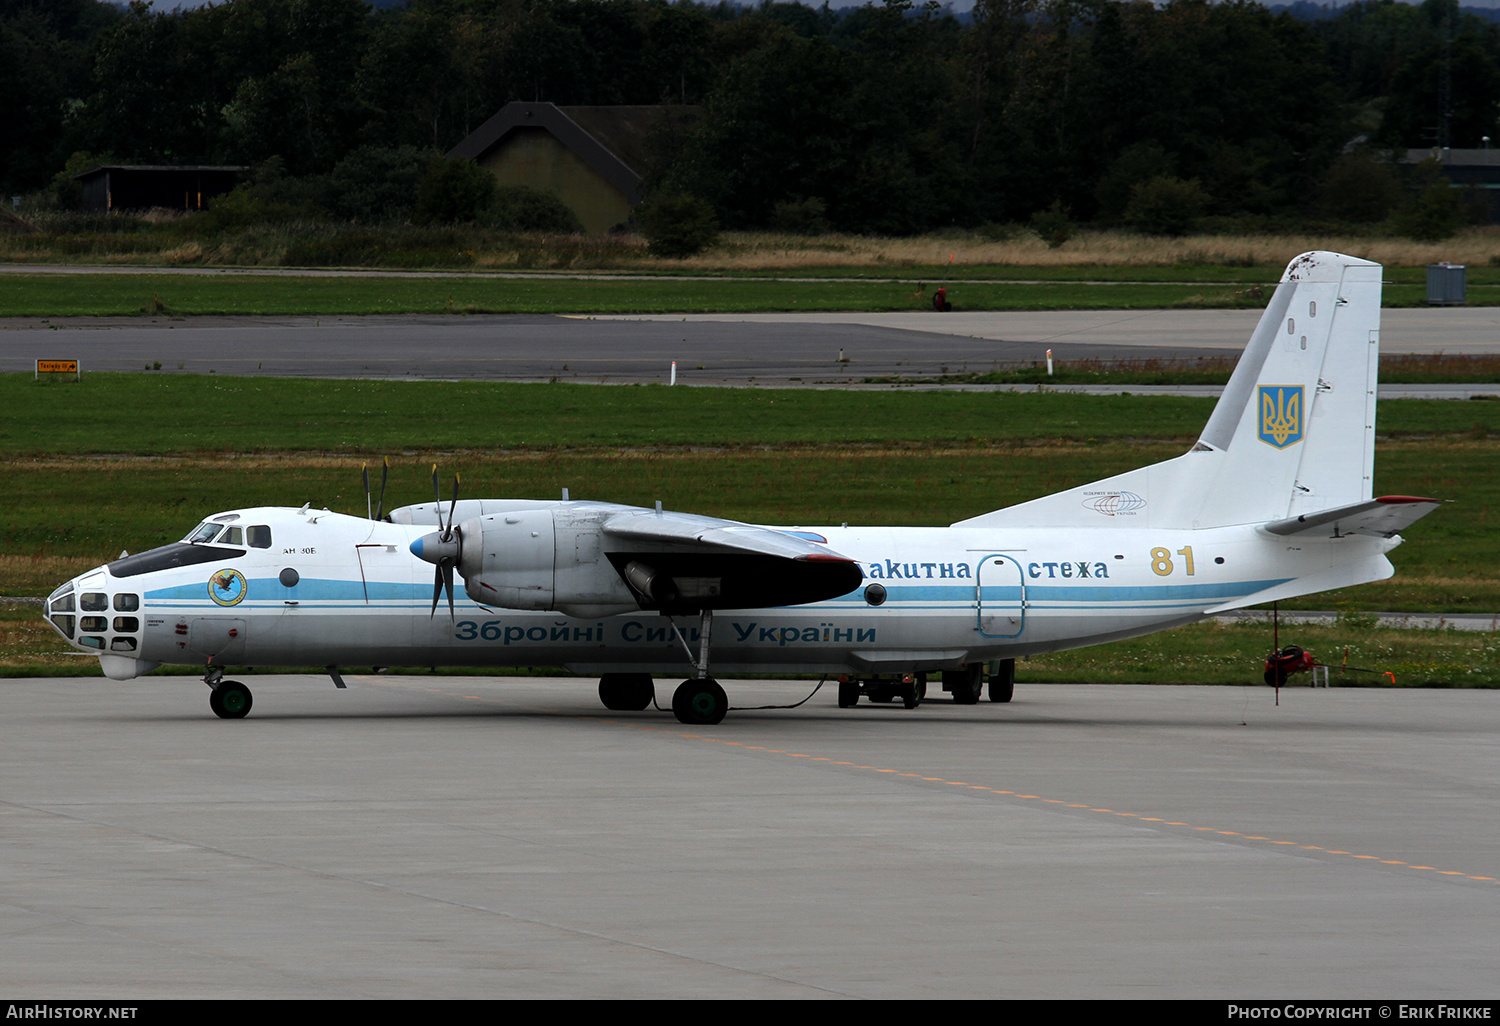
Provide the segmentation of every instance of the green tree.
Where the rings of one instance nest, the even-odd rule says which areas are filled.
[[[651,252],[656,255],[677,258],[690,256],[714,245],[718,239],[718,228],[712,207],[705,201],[695,196],[680,194],[659,199],[637,210],[635,219],[641,232],[648,240]]]
[[[431,160],[417,188],[414,217],[418,223],[433,224],[473,223],[481,220],[491,208],[495,199],[497,184],[493,174],[468,159],[440,157]]]
[[[1134,187],[1124,215],[1126,222],[1137,230],[1148,234],[1174,236],[1184,235],[1195,229],[1208,204],[1208,198],[1197,179],[1185,180],[1168,176],[1157,176]]]

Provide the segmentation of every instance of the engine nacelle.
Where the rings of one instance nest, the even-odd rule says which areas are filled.
[[[602,551],[602,521],[615,510],[555,507],[517,510],[470,519],[458,526],[463,542],[458,568],[470,598],[484,605],[527,610],[555,610],[572,616],[595,617],[639,609],[639,604]]]

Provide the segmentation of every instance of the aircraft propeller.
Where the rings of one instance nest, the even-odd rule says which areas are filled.
[[[432,474],[435,497],[435,507],[442,532],[436,538],[435,567],[434,592],[430,619],[434,617],[442,592],[446,590],[450,613],[450,622],[455,618],[453,582],[453,570],[462,553],[462,534],[454,528],[453,524],[460,484],[459,475],[455,474],[448,518],[445,525],[442,518],[440,489],[437,468],[434,463]]]
[[[367,501],[367,518],[378,521],[383,515],[383,503],[390,466],[388,457],[384,457],[379,502],[372,514],[371,509],[371,493],[369,472],[367,463],[362,465],[362,471],[363,483]]]

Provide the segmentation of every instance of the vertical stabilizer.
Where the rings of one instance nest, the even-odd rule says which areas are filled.
[[[1371,499],[1382,267],[1376,263],[1329,252],[1308,252],[1294,259],[1288,266],[1199,440],[1190,452],[1175,459],[962,522],[963,526],[1043,527],[1132,526],[1168,528],[1214,527],[1270,521]]]

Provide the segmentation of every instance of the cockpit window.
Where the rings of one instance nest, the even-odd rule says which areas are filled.
[[[272,543],[271,528],[266,525],[258,525],[245,528],[249,546],[259,548],[270,548]]]
[[[222,525],[213,523],[204,523],[186,539],[191,544],[204,544],[212,541],[222,529]]]
[[[230,527],[224,532],[219,541],[220,544],[240,546],[244,544],[242,538],[243,532],[241,527]]]

